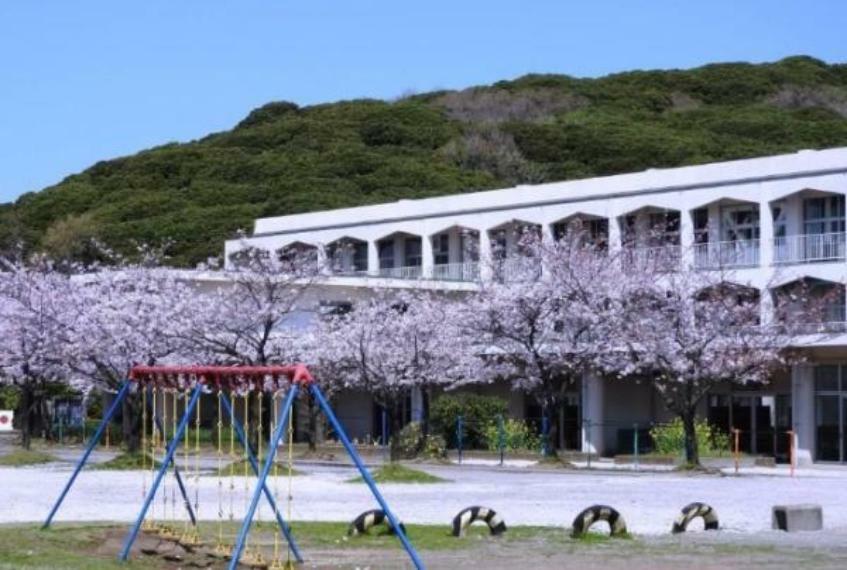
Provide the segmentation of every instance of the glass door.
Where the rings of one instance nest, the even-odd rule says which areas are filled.
[[[817,424],[816,429],[817,451],[816,458],[820,461],[842,461],[841,450],[841,425],[840,414],[842,407],[843,396],[833,395],[819,395],[816,399],[816,410]]]

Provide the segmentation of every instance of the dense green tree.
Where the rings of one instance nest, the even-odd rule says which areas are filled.
[[[40,192],[25,194],[14,205],[0,205],[0,252],[21,241],[33,248],[55,248],[57,235],[75,229],[89,237],[89,227],[79,221],[92,220],[96,228],[94,237],[127,254],[140,242],[174,241],[172,262],[189,266],[222,252],[222,241],[251,226],[253,218],[481,190],[515,184],[560,180],[836,146],[847,145],[847,64],[830,65],[809,57],[791,57],[771,64],[720,63],[689,70],[634,71],[590,79],[535,74],[461,91],[418,94],[394,101],[360,100],[301,107],[289,102],[272,102],[253,111],[233,129],[183,144],[171,143],[130,156],[101,162]]]

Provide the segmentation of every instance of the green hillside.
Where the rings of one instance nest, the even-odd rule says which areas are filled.
[[[358,100],[304,107],[278,101],[254,110],[233,129],[184,144],[169,144],[126,157],[100,162],[54,186],[21,197],[14,205],[0,205],[0,247],[18,240],[62,254],[75,254],[75,243],[93,235],[120,249],[130,250],[132,242],[173,239],[173,262],[190,265],[222,252],[222,242],[240,228],[249,229],[253,218],[494,188],[517,183],[551,181],[788,152],[800,149],[847,145],[847,64],[830,65],[808,57],[794,57],[770,64],[720,63],[690,70],[634,71],[590,80],[559,75],[534,75],[461,91],[418,94],[395,101]]]

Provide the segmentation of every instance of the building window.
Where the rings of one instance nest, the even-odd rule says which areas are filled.
[[[352,262],[354,271],[364,271],[368,269],[368,244],[364,242],[356,242],[353,247],[353,257]]]
[[[825,197],[810,198],[803,201],[804,231],[805,235],[817,235],[831,233],[843,233],[845,229],[845,207],[844,196],[830,196]]]
[[[422,264],[422,247],[421,238],[408,238],[404,240],[404,265],[407,267],[420,267]]]
[[[759,212],[758,207],[751,205],[739,205],[735,206],[728,206],[721,208],[721,232],[723,241],[749,241],[759,239]]]
[[[394,258],[395,245],[393,240],[389,241],[379,242],[378,247],[379,265],[380,269],[391,269],[395,267],[395,256]]]
[[[704,244],[709,242],[709,214],[708,209],[704,208],[693,210],[692,216],[694,235],[694,244]]]
[[[445,265],[449,263],[449,234],[440,234],[434,237],[434,264],[439,265]]]

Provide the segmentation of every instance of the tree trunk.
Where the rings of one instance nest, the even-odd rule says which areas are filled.
[[[31,409],[33,405],[33,396],[31,390],[25,385],[21,387],[19,411],[20,417],[19,425],[21,432],[21,444],[24,450],[31,450],[32,428],[32,418]]]
[[[555,404],[547,407],[544,412],[547,418],[548,429],[546,441],[546,447],[547,457],[554,458],[558,456],[557,452],[558,432],[558,423],[557,421],[559,409],[559,404]],[[544,443],[542,440],[542,446]]]
[[[684,444],[686,460],[686,464],[691,467],[700,467],[699,454],[699,447],[697,437],[695,421],[696,417],[696,409],[690,409],[680,415],[684,429]]]
[[[127,453],[137,453],[140,448],[141,411],[142,401],[139,393],[128,393],[122,403],[122,437]]]
[[[390,430],[390,460],[392,463],[401,459],[400,438],[400,433],[402,429],[402,413],[401,406],[394,402],[389,405],[388,411]]]
[[[311,453],[317,451],[319,419],[319,413],[320,411],[314,400],[314,397],[309,393],[307,398],[308,416],[308,427],[307,431],[308,449]]]

